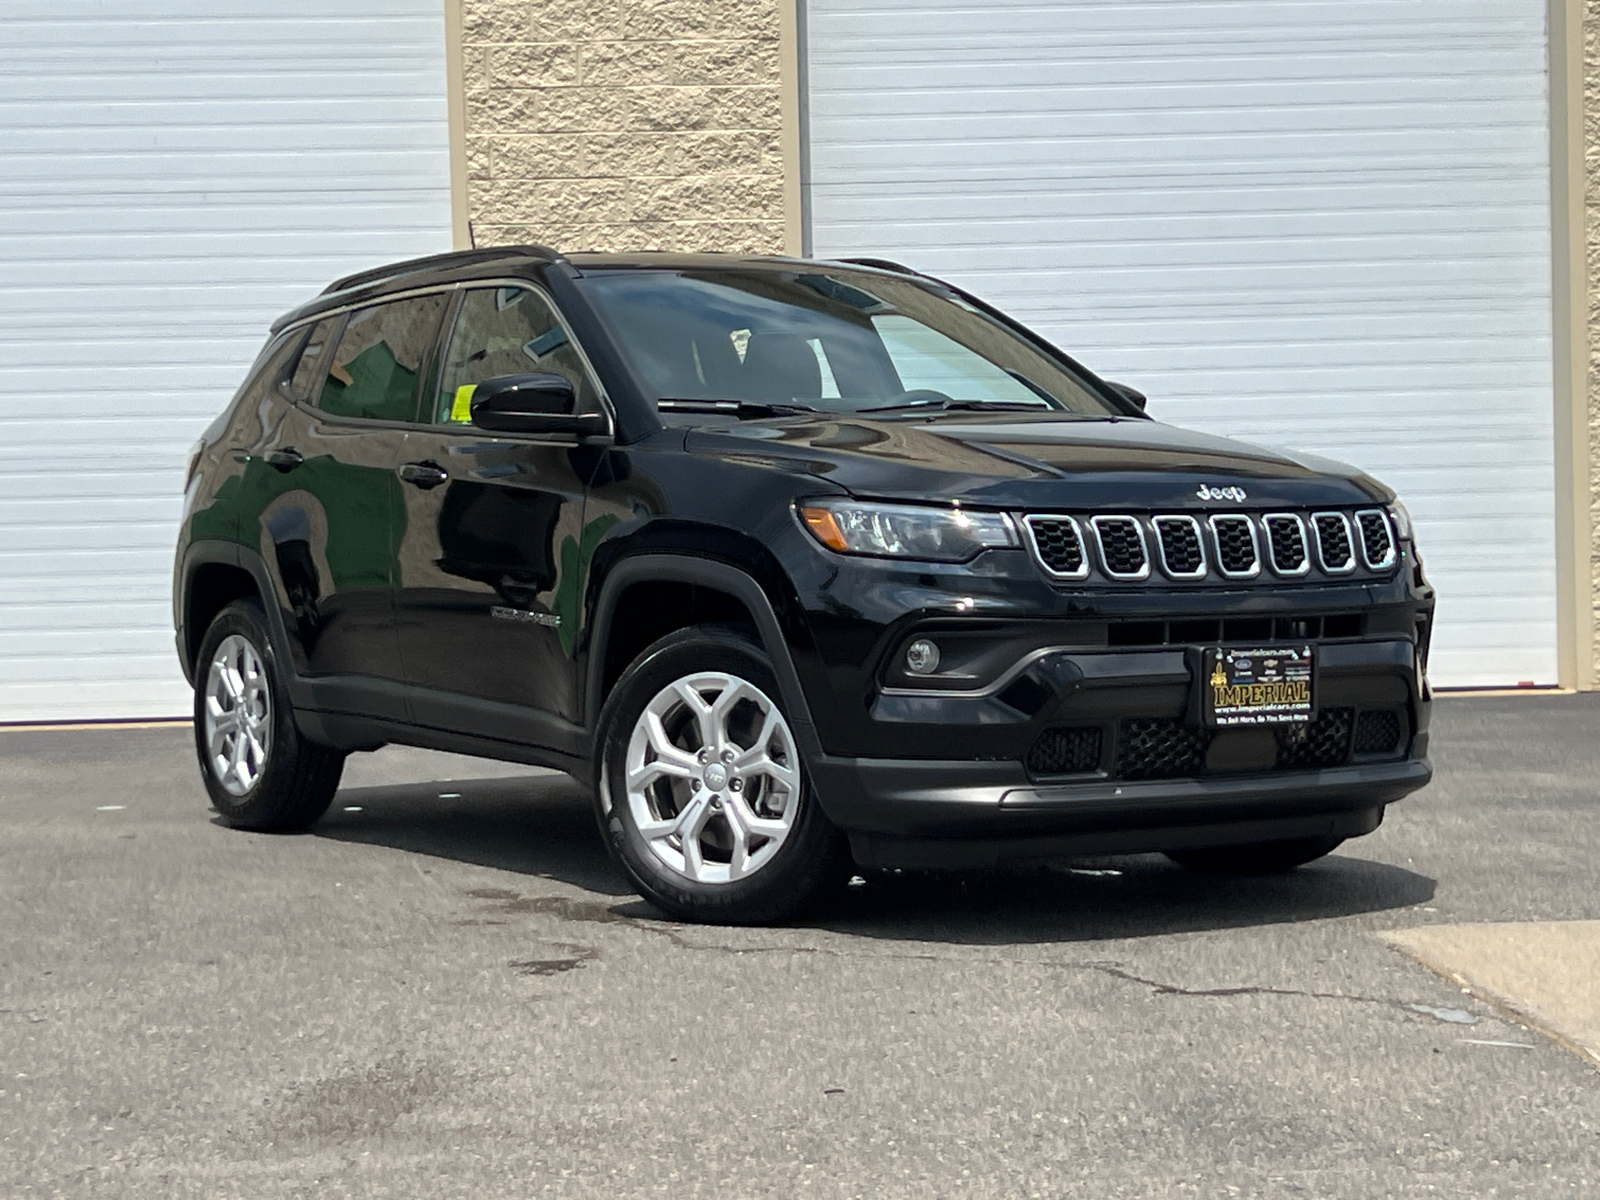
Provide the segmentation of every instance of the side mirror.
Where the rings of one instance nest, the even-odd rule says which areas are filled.
[[[576,414],[576,398],[571,382],[564,376],[553,373],[530,373],[491,378],[477,384],[470,402],[471,421],[475,426],[489,431],[512,433],[562,433],[581,436],[605,432],[607,419],[600,413]]]
[[[1107,386],[1142,412],[1146,412],[1147,398],[1145,394],[1127,385],[1107,380]]]

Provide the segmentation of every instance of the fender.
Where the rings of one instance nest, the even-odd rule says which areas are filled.
[[[813,724],[808,704],[787,643],[770,599],[755,578],[741,569],[722,562],[675,553],[641,553],[623,559],[608,571],[595,607],[592,627],[595,631],[589,654],[585,684],[585,725],[598,738],[598,720],[602,705],[601,686],[612,617],[619,597],[631,584],[643,582],[670,582],[702,585],[730,594],[743,603],[753,617],[765,652],[772,662],[785,705],[794,724],[805,726],[808,741],[814,741]]]
[[[178,585],[174,599],[174,610],[177,653],[186,679],[193,684],[194,665],[190,651],[189,606],[195,574],[201,566],[215,564],[241,568],[252,576],[266,612],[269,629],[280,662],[286,666],[292,687],[299,682],[294,657],[289,653],[290,636],[282,618],[282,611],[273,582],[259,553],[239,543],[214,539],[202,539],[190,543],[185,549],[177,575]]]

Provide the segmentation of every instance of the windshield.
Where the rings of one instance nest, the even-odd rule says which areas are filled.
[[[833,412],[951,406],[1063,411],[1101,418],[1119,412],[1087,383],[960,297],[925,284],[893,276],[802,268],[794,270],[596,270],[580,283],[647,389],[657,401],[735,401],[751,404],[797,405]]]

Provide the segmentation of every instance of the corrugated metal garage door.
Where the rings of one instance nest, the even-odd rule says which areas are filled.
[[[273,316],[314,293],[336,274],[386,260],[450,248],[450,213],[443,7],[438,0],[119,0],[8,0],[0,11],[0,720],[185,714],[189,705],[172,646],[169,576],[186,449],[238,386]]]
[[[1357,462],[1399,489],[1419,521],[1427,564],[1442,594],[1433,673],[1442,685],[1556,679],[1549,193],[1544,0],[1469,0],[1446,6],[1400,0],[1288,3],[1164,0],[1033,5],[965,0],[809,0],[810,210],[817,253],[879,253],[956,280],[1014,312],[1102,372],[1149,392],[1154,415],[1186,425]]]

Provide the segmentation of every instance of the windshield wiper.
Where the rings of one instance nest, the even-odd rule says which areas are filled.
[[[950,411],[976,411],[989,410],[1012,411],[1059,411],[1042,402],[1036,403],[1027,401],[946,399],[942,400],[920,400],[854,410],[861,414],[901,411],[931,410]]]
[[[658,411],[728,415],[738,418],[752,418],[809,414],[824,411],[814,407],[797,403],[765,402],[738,400],[662,398],[658,402]]]

